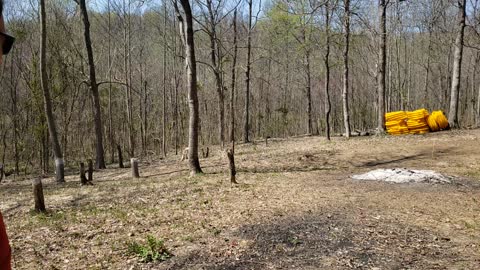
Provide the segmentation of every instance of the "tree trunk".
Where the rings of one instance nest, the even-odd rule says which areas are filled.
[[[228,150],[227,153],[226,152],[229,162],[230,176],[230,180],[232,184],[238,184],[236,180],[236,169],[235,165],[234,154],[232,150]]]
[[[92,183],[93,181],[93,163],[92,159],[89,159],[88,162],[88,177],[87,179],[89,183]]]
[[[308,135],[312,135],[313,131],[313,127],[312,123],[313,121],[312,110],[312,97],[311,88],[312,83],[311,76],[311,53],[310,48],[306,48],[305,57],[305,62],[306,82],[306,86],[307,108],[307,133]],[[305,43],[309,42],[307,40],[305,28],[303,28],[302,31],[303,38],[303,42]],[[305,46],[310,46],[307,44],[305,44]]]
[[[236,76],[236,69],[238,53],[237,34],[237,8],[234,12],[233,23],[233,28],[234,34],[233,41],[234,49],[232,66],[231,75],[231,85],[230,106],[231,122],[230,139],[232,146],[232,153],[235,154],[235,98]]]
[[[131,75],[131,38],[131,29],[130,0],[128,2],[128,18],[126,13],[124,16],[124,20],[126,20],[126,24],[124,26],[124,70],[126,83],[125,88],[126,86],[126,97],[127,118],[129,150],[130,157],[135,156],[135,143],[134,134],[135,132],[133,122],[133,102],[132,91],[131,82],[132,84]],[[124,11],[125,9],[125,1],[124,4]]]
[[[109,83],[108,98],[108,106],[109,116],[108,131],[110,143],[111,159],[112,165],[115,161],[115,143],[113,131],[113,121],[112,98],[112,83]],[[108,0],[107,4],[108,20],[108,73],[109,81],[112,82],[112,63],[111,40],[111,7],[111,0]]]
[[[167,5],[165,1],[164,6],[164,22],[163,27],[164,25],[163,40],[164,43],[163,54],[163,98],[162,111],[163,115],[162,136],[162,153],[165,158],[167,156],[166,147],[166,127],[167,123],[166,110],[166,73],[167,63],[166,59],[167,55],[167,40],[166,36],[167,22]]]
[[[449,123],[451,128],[459,128],[458,114],[459,94],[461,80],[462,62],[463,55],[464,35],[466,11],[466,0],[457,0],[458,8],[458,25],[458,29],[457,36],[455,42],[454,60],[453,67],[452,75],[450,107],[449,114]]]
[[[179,147],[179,120],[178,99],[178,94],[179,82],[177,74],[178,74],[177,69],[177,35],[172,35],[173,37],[173,66],[174,94],[174,117],[175,139],[174,137],[175,143],[175,155],[178,155]],[[173,25],[174,23],[174,29],[176,26],[176,18],[174,18]]]
[[[199,105],[197,89],[197,72],[195,52],[194,32],[193,25],[193,16],[189,0],[180,0],[184,12],[185,18],[183,18],[176,5],[177,16],[180,22],[181,34],[183,38],[185,47],[185,55],[186,57],[185,62],[187,74],[188,99],[189,105],[189,164],[192,176],[202,172],[200,165],[198,154],[199,116]]]
[[[101,106],[96,76],[96,72],[94,60],[93,50],[91,41],[90,30],[90,24],[85,0],[79,0],[79,3],[82,15],[84,26],[84,36],[85,44],[87,52],[89,69],[89,77],[90,81],[89,83],[92,95],[94,106],[94,117],[96,140],[96,168],[101,169],[105,169],[106,167],[104,154],[103,137],[103,128],[101,112]]]
[[[120,145],[117,145],[118,157],[119,168],[124,168],[123,161],[123,157],[121,147]]]
[[[344,47],[343,55],[344,61],[344,67],[343,90],[342,96],[343,104],[343,112],[345,132],[347,138],[351,137],[350,136],[350,129],[349,106],[348,96],[349,90],[349,57],[350,35],[350,0],[344,0],[344,42],[345,42]]]
[[[42,90],[43,90],[44,105],[50,137],[55,158],[56,174],[56,180],[59,184],[65,182],[64,175],[64,163],[62,151],[60,145],[58,138],[57,129],[53,112],[51,99],[49,87],[48,83],[47,66],[46,68],[47,57],[46,52],[47,54],[47,38],[46,19],[45,0],[40,0],[40,9],[41,31],[40,65],[41,79]]]
[[[244,143],[248,143],[250,141],[249,136],[250,128],[250,124],[249,120],[250,116],[250,96],[251,76],[250,78],[251,70],[251,54],[252,24],[252,20],[253,0],[248,0],[249,12],[249,18],[247,42],[247,58],[246,77],[246,81],[245,79],[246,85],[245,100],[244,123]]]
[[[324,88],[325,92],[325,111],[326,131],[326,136],[327,140],[330,140],[330,121],[331,105],[329,89],[330,87],[330,67],[329,63],[330,53],[330,21],[329,6],[329,2],[327,1],[325,6],[326,14],[325,18],[326,26],[325,24],[326,30],[326,45],[324,58],[325,72],[325,84]]]
[[[377,117],[378,121],[378,133],[380,134],[385,132],[385,86],[386,78],[385,80],[386,62],[386,35],[387,37],[386,28],[386,13],[387,5],[386,0],[379,0],[378,4],[379,20],[379,59],[377,69],[378,105],[378,113]]]
[[[80,164],[80,179],[81,185],[86,185],[88,184],[88,180],[85,175],[85,165],[82,161]]]
[[[431,60],[432,40],[431,42],[432,36],[432,31],[429,25],[428,45],[427,52],[426,71],[424,81],[423,91],[424,93],[423,102],[423,106],[428,108],[428,86],[430,71]]]
[[[223,150],[225,141],[224,135],[225,123],[225,114],[224,95],[222,75],[222,62],[221,49],[218,43],[217,32],[217,22],[212,4],[212,0],[207,0],[206,4],[208,11],[208,23],[210,28],[207,32],[209,36],[210,44],[210,56],[214,74],[216,86],[216,90],[218,98],[218,122],[219,142]]]

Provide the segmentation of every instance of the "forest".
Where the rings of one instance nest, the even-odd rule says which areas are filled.
[[[480,72],[480,0],[5,0],[3,12],[5,32],[0,19],[0,53],[5,51],[8,33],[16,38],[12,51],[4,53],[0,69],[0,269],[48,269],[221,269],[479,269],[480,225]]]
[[[382,113],[390,111],[419,109],[451,111],[451,104],[457,100],[453,122],[460,127],[476,127],[480,117],[480,78],[477,74],[480,67],[479,0],[449,1],[297,0],[246,1],[222,0],[196,0],[191,2],[198,100],[198,137],[200,147],[230,143],[234,139],[242,143],[267,137],[276,138],[308,134],[327,136],[375,129],[381,125]],[[12,52],[4,61],[1,83],[1,162],[14,174],[48,173],[53,171],[53,160],[62,157],[67,167],[75,167],[78,160],[93,158],[98,169],[115,162],[119,147],[127,157],[164,156],[181,153],[189,144],[189,93],[185,67],[186,54],[184,40],[178,28],[185,10],[177,7],[180,17],[176,14],[174,2],[121,0],[75,1],[58,1],[45,2],[45,36],[44,75],[42,69],[40,9],[36,1],[7,1],[5,10],[7,30],[18,39]],[[48,118],[44,108],[43,82],[49,90],[49,103],[55,131],[49,130]],[[458,42],[461,42],[460,65],[456,62]],[[456,95],[452,97],[452,84],[457,84]]]

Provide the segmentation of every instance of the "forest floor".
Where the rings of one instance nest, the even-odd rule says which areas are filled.
[[[211,158],[200,160],[206,174],[192,178],[188,177],[187,163],[174,156],[158,161],[140,163],[141,180],[130,179],[130,169],[108,169],[94,174],[94,185],[81,187],[77,176],[69,176],[65,185],[55,185],[52,179],[45,179],[45,199],[49,214],[36,214],[31,211],[33,204],[31,182],[27,180],[7,180],[0,184],[0,209],[4,216],[11,242],[15,269],[354,269],[480,269],[480,129],[434,133],[420,136],[335,138],[330,143],[320,137],[309,137],[271,140],[267,148],[263,143],[240,145],[235,149],[239,184],[233,186],[229,183],[226,157],[219,149],[213,149]],[[353,174],[362,173],[379,168],[402,168],[434,170],[454,177],[452,184],[396,184],[381,182],[362,182],[349,178]],[[148,235],[164,240],[173,257],[162,262],[144,263],[128,252],[129,242],[144,243]]]

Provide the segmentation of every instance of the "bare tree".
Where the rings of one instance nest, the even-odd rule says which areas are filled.
[[[330,9],[329,0],[327,0],[325,4],[325,37],[326,39],[325,44],[326,44],[324,57],[325,75],[325,82],[324,86],[325,96],[325,114],[326,132],[326,136],[327,140],[330,140],[330,115],[331,111],[330,88],[330,45],[331,47],[330,40],[331,40],[330,35]]]
[[[247,55],[246,78],[245,104],[244,113],[244,143],[248,143],[250,141],[249,137],[250,127],[250,121],[249,123],[250,115],[250,102],[251,72],[251,56],[252,30],[252,20],[253,4],[253,0],[247,0],[249,13],[248,22],[247,51]]]
[[[189,103],[189,137],[188,158],[191,172],[191,176],[202,172],[200,165],[198,154],[198,149],[199,113],[199,104],[197,90],[197,69],[195,51],[195,46],[192,9],[188,0],[175,0],[174,5],[179,23],[181,37],[185,47],[185,67],[187,74],[188,104]],[[183,10],[183,15],[180,11],[177,2],[179,1]]]
[[[378,34],[379,42],[378,40],[379,50],[379,58],[377,66],[377,77],[378,113],[378,132],[381,133],[385,132],[385,90],[386,78],[385,74],[386,70],[386,56],[387,44],[386,40],[387,36],[386,29],[386,12],[387,8],[388,0],[379,0],[378,3],[379,32]]]
[[[164,6],[164,16],[163,27],[164,25],[163,34],[163,40],[164,44],[163,53],[163,75],[162,73],[163,81],[163,96],[162,111],[163,115],[162,132],[162,153],[165,158],[167,156],[166,143],[166,127],[167,123],[166,104],[166,80],[167,58],[167,5],[165,1]]]
[[[462,69],[463,48],[464,44],[465,19],[466,17],[466,0],[457,0],[457,6],[458,10],[457,17],[457,35],[455,41],[454,59],[452,75],[451,92],[450,100],[449,121],[450,127],[455,128],[459,127],[458,116],[459,92],[461,79]]]
[[[231,84],[230,107],[231,127],[230,134],[230,139],[232,146],[232,152],[234,155],[235,143],[235,98],[236,76],[236,69],[238,53],[237,34],[237,8],[234,12],[233,23],[233,32],[234,30],[233,44],[234,48],[231,75]]]
[[[348,139],[350,136],[350,130],[349,107],[348,99],[349,89],[349,57],[350,35],[350,15],[351,17],[350,8],[350,0],[344,0],[344,49],[343,53],[344,63],[344,67],[343,90],[342,96],[343,104],[343,112],[345,132],[345,135]]]
[[[224,147],[225,139],[225,110],[223,72],[223,62],[224,62],[221,42],[217,32],[220,25],[225,17],[221,12],[224,1],[219,0],[214,4],[214,0],[206,0],[206,3],[200,3],[201,7],[205,6],[207,10],[202,12],[206,22],[203,28],[207,34],[209,39],[211,67],[214,75],[218,100],[218,122],[219,142],[222,148]]]
[[[111,159],[111,163],[115,162],[114,158],[115,156],[115,143],[113,127],[113,121],[112,98],[112,44],[111,31],[112,27],[111,18],[111,0],[108,0],[107,4],[108,20],[108,34],[107,32],[108,40],[108,78],[109,82],[108,97],[108,110],[109,114],[108,125],[108,134],[110,143]]]
[[[85,0],[74,0],[80,7],[82,15],[84,26],[84,39],[87,53],[89,70],[89,85],[91,92],[94,105],[94,119],[96,139],[96,169],[105,169],[106,167],[104,155],[103,136],[103,129],[101,107],[98,86],[96,76],[96,71],[92,46],[90,30],[90,24]]]
[[[59,183],[65,182],[64,175],[64,161],[63,156],[58,137],[57,129],[53,112],[51,97],[48,83],[47,66],[47,38],[46,17],[45,0],[40,0],[40,10],[41,32],[40,60],[41,83],[43,92],[44,103],[44,107],[47,120],[50,137],[55,158],[56,177],[56,181]]]

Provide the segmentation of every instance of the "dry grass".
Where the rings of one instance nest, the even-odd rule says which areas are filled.
[[[1,183],[0,208],[5,217],[11,241],[16,269],[345,269],[353,268],[368,269],[375,267],[387,269],[480,269],[480,163],[480,130],[431,134],[423,136],[355,138],[347,141],[338,137],[330,143],[319,137],[271,140],[267,148],[263,144],[238,146],[236,154],[239,186],[231,186],[228,180],[226,159],[217,148],[213,157],[201,161],[206,174],[189,179],[186,164],[170,159],[141,165],[142,179],[134,180],[129,177],[129,169],[111,169],[95,173],[95,186],[80,187],[77,175],[67,178],[67,185],[57,186],[47,179],[45,189],[48,215],[31,213],[32,203],[30,181]],[[457,177],[455,184],[449,185],[367,183],[350,180],[349,175],[377,168],[391,168],[395,167],[436,170]],[[160,263],[142,263],[127,252],[127,243],[144,241],[148,234],[163,240],[175,257]]]

